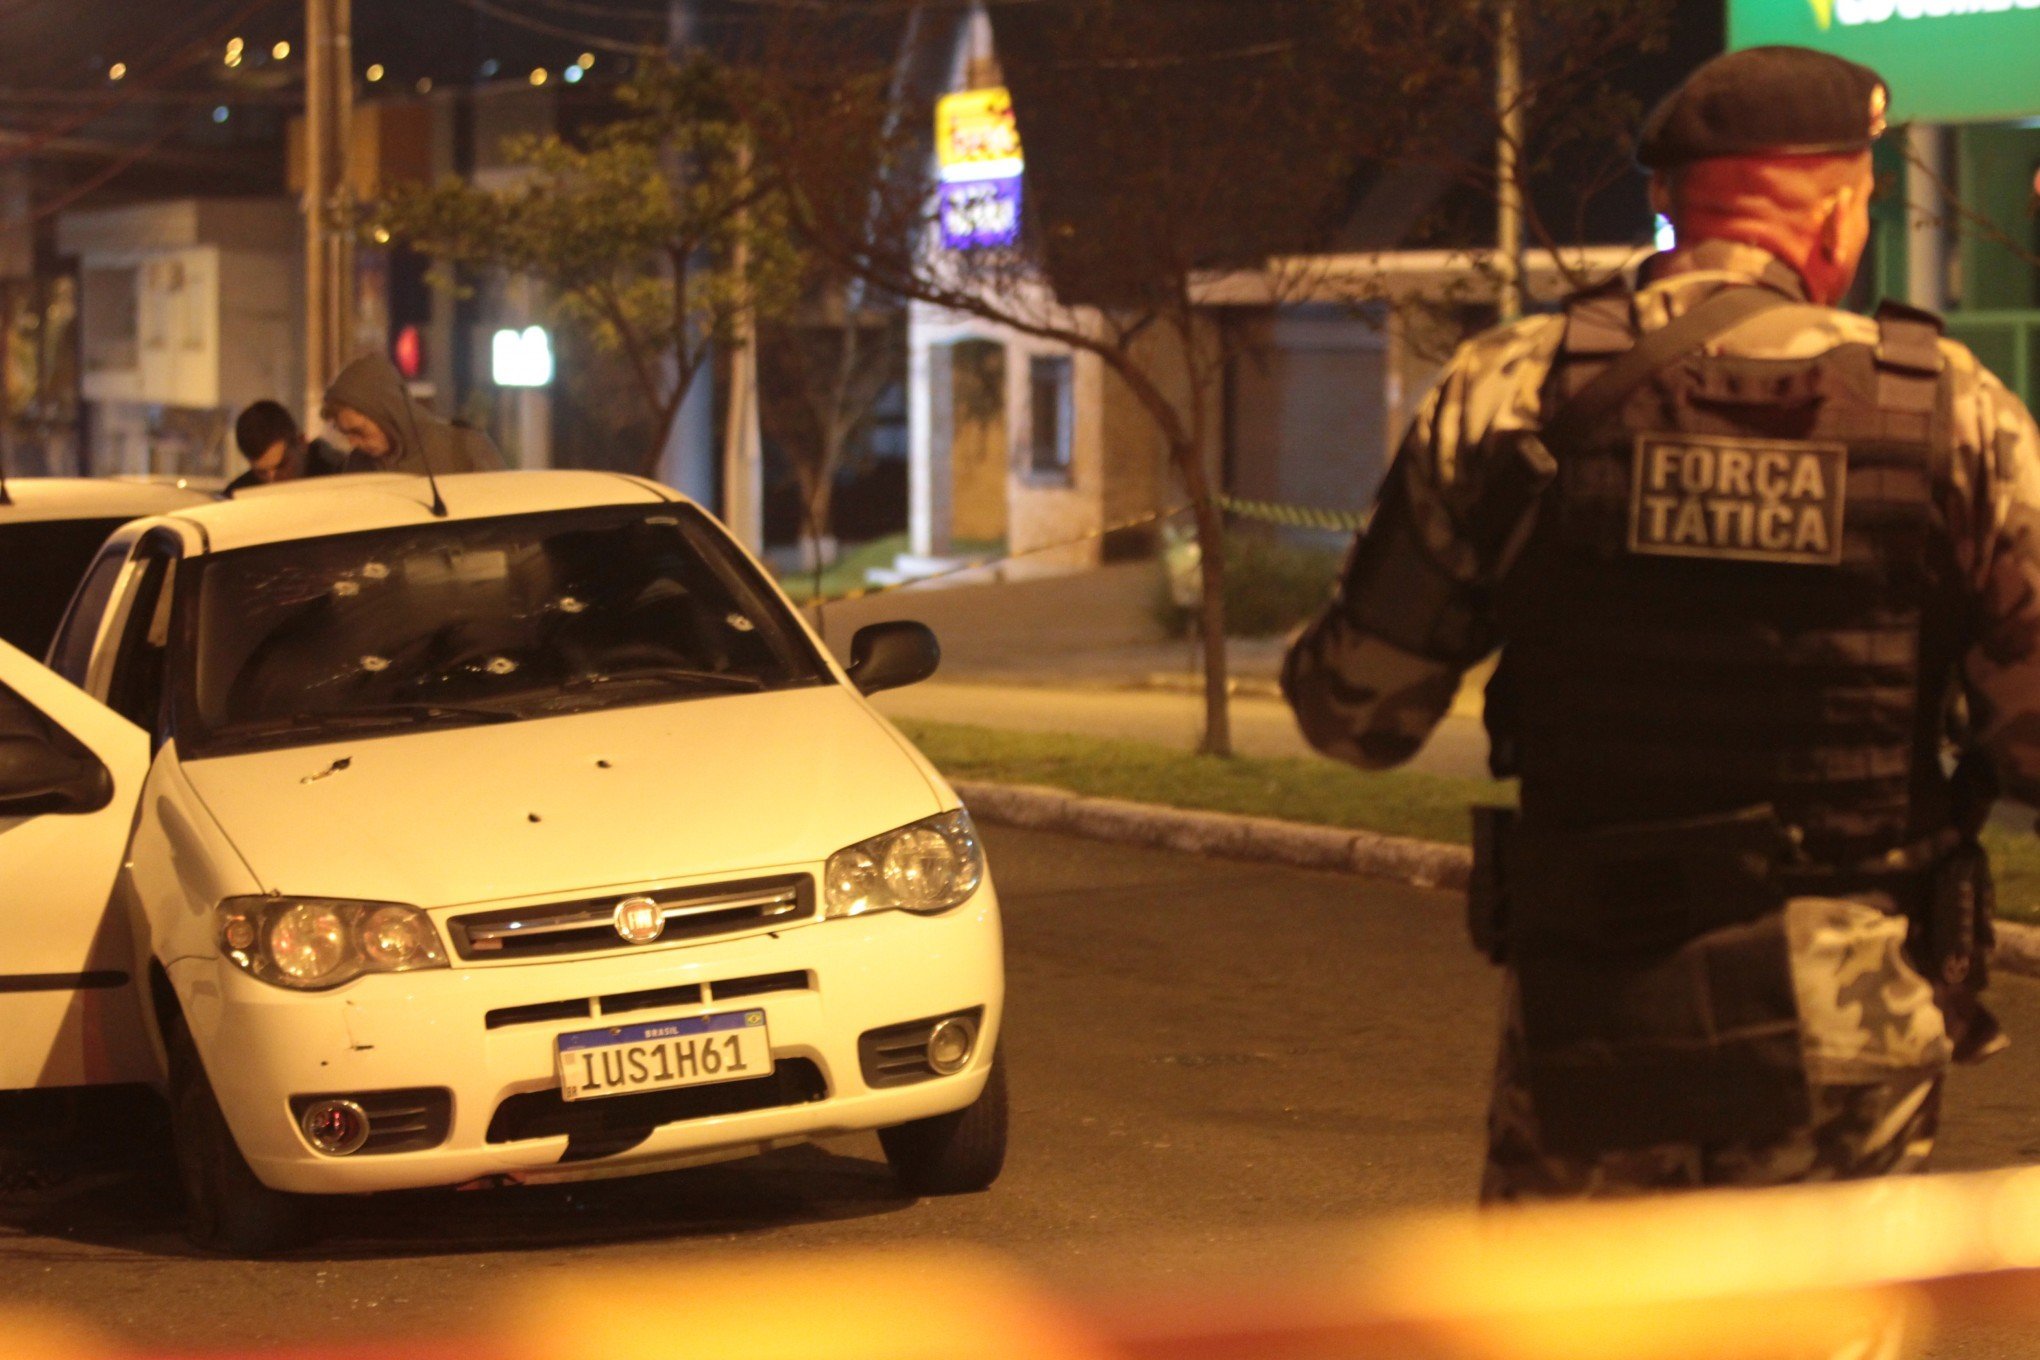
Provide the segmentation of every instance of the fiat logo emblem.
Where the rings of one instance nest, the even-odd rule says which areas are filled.
[[[617,934],[625,941],[632,944],[647,944],[656,940],[662,935],[665,925],[664,913],[659,904],[649,897],[634,896],[621,900],[614,909],[613,922]]]

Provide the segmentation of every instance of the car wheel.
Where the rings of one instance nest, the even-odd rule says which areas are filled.
[[[877,1131],[881,1146],[901,1188],[914,1195],[947,1195],[980,1191],[990,1186],[1002,1171],[1007,1145],[1008,1119],[1007,1087],[1002,1063],[995,1053],[987,1081],[981,1095],[969,1106],[951,1113],[916,1120]]]
[[[172,1139],[185,1206],[187,1238],[200,1249],[243,1256],[262,1256],[296,1243],[305,1233],[306,1207],[303,1198],[271,1189],[256,1178],[234,1140],[189,1035],[180,1026],[170,1054]]]

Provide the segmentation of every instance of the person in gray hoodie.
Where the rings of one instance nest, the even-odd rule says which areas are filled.
[[[380,355],[368,353],[343,368],[325,391],[321,413],[347,440],[351,448],[340,470],[344,472],[375,471],[438,475],[502,469],[505,462],[484,432],[442,420],[413,399],[396,367]]]

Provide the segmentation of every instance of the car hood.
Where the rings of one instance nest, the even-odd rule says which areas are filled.
[[[937,792],[889,728],[847,690],[828,686],[625,707],[504,724],[409,732],[193,760],[186,776],[265,890],[450,907],[707,875],[718,876],[819,861],[842,846],[943,810]]]

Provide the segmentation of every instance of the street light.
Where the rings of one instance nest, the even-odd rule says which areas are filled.
[[[271,56],[278,61],[287,60],[291,53],[291,44],[287,41],[277,41],[271,49]]]
[[[124,79],[128,72],[128,66],[123,62],[116,62],[108,69],[108,80],[116,82]]]

